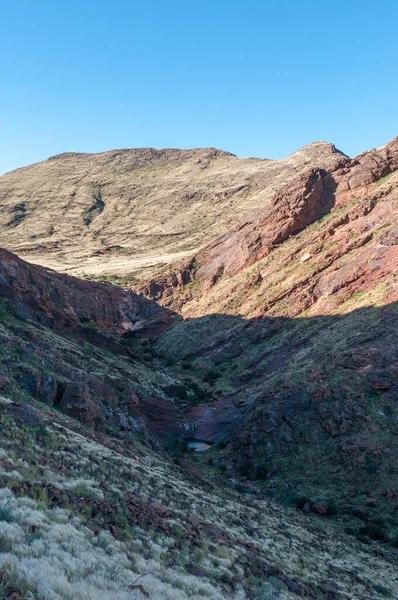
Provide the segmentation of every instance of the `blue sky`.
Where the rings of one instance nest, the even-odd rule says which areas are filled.
[[[218,147],[242,156],[280,158],[315,140],[327,140],[351,155],[385,143],[398,133],[398,2],[394,0],[281,0],[277,2],[264,0],[202,0],[198,2],[174,0],[136,0],[91,1],[4,0],[1,4],[2,33],[0,42],[0,173],[66,151],[104,151],[109,149],[141,146],[164,147]]]

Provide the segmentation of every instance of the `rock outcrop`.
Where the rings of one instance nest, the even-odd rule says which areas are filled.
[[[17,396],[21,393],[55,407],[94,429],[105,430],[112,427],[127,434],[144,427],[147,420],[144,388],[147,384],[153,397],[165,405],[163,387],[177,385],[168,377],[160,378],[158,383],[146,384],[146,377],[151,381],[150,360],[150,340],[171,325],[173,315],[155,303],[131,291],[110,284],[84,281],[29,264],[5,250],[0,250],[0,297],[3,328],[1,332],[2,347],[6,350],[3,356],[2,388]],[[108,358],[99,369],[104,352],[108,353]],[[164,421],[171,417],[164,409]],[[137,370],[142,381],[138,382]]]
[[[332,177],[327,172],[315,169],[300,176],[288,186],[284,188],[273,197],[268,207],[237,228],[227,233],[198,255],[197,260],[200,266],[195,273],[196,278],[212,277],[216,281],[217,275],[234,273],[264,257],[271,250],[290,236],[296,234],[312,223],[324,214],[331,210],[334,200],[333,192],[336,186]]]
[[[181,265],[172,273],[166,276],[161,276],[147,284],[139,286],[147,296],[158,299],[167,298],[172,294],[173,288],[182,287],[194,281],[206,280],[206,288],[215,284],[224,275],[230,276],[261,259],[291,236],[295,235],[325,215],[361,194],[365,194],[370,185],[398,169],[398,136],[384,147],[364,153],[353,159],[338,155],[329,171],[322,169],[311,169],[299,175],[274,195],[266,207],[253,213],[246,219],[208,245],[195,255],[194,259]]]
[[[146,337],[159,332],[170,323],[170,314],[158,305],[131,291],[106,283],[89,282],[54,272],[27,263],[4,249],[0,249],[0,297],[8,302],[15,314],[26,319],[34,320],[55,330],[71,333],[77,333],[83,325],[92,325],[119,336],[126,334],[145,332]]]
[[[338,170],[335,175],[340,180],[337,190],[337,195],[342,194],[346,191],[351,191],[360,189],[370,185],[381,178],[398,169],[398,136],[381,148],[366,152],[358,156],[350,162],[348,170],[343,168]]]

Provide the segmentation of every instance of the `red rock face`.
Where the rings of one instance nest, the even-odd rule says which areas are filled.
[[[169,294],[171,289],[188,284],[194,279],[207,279],[212,286],[223,274],[231,275],[262,258],[290,236],[298,233],[332,208],[335,200],[334,193],[337,184],[332,176],[322,169],[311,169],[305,174],[301,175],[288,186],[275,195],[269,206],[253,214],[251,218],[220,237],[198,254],[194,263],[202,265],[194,272],[192,263],[186,265],[168,277],[153,281],[141,288],[148,297],[160,298]],[[347,159],[339,157],[338,164],[345,163]]]
[[[31,319],[56,330],[71,333],[76,332],[83,323],[93,323],[107,331],[120,336],[130,332],[144,333],[147,337],[164,329],[171,322],[171,314],[158,305],[131,291],[109,284],[86,281],[60,274],[25,262],[6,250],[0,249],[0,297],[8,300],[14,311],[24,318]]]
[[[121,432],[132,432],[137,421],[143,424],[146,418],[140,408],[146,409],[146,405],[136,393],[137,383],[133,375],[124,369],[122,360],[143,362],[142,356],[129,353],[129,347],[120,343],[122,338],[134,334],[142,338],[149,338],[157,334],[169,325],[173,315],[158,305],[131,291],[112,285],[80,280],[53,272],[41,267],[31,265],[5,250],[0,250],[0,300],[6,304],[8,313],[17,317],[14,334],[7,341],[11,353],[4,365],[5,369],[0,375],[0,387],[5,387],[5,394],[14,394],[16,389],[51,406],[57,406],[63,412],[79,420],[90,428],[104,430],[109,425]],[[81,344],[88,343],[87,361],[74,357],[73,351],[65,354],[52,346],[51,338],[41,337],[41,326]],[[90,363],[91,348],[97,347],[100,360],[102,348],[113,354],[114,368],[109,378],[109,368],[100,368],[93,374]],[[36,334],[24,328],[26,321],[39,326]],[[171,419],[165,407],[163,423]],[[153,400],[161,405],[161,400]],[[121,369],[118,374],[119,361]]]
[[[336,174],[340,180],[337,190],[337,196],[348,190],[357,190],[365,187],[394,171],[398,169],[398,136],[385,146],[379,149],[364,153],[352,160],[348,169],[338,171]]]
[[[328,171],[321,169],[311,169],[276,194],[269,205],[220,237],[197,254],[193,263],[183,265],[175,273],[151,282],[141,288],[147,296],[159,299],[172,293],[173,288],[185,285],[194,280],[207,280],[207,286],[213,286],[222,275],[232,275],[259,260],[291,236],[297,234],[322,216],[337,207],[366,192],[368,186],[383,177],[398,169],[398,136],[383,148],[365,153],[351,160],[344,156],[337,155],[332,169]],[[199,263],[200,267],[195,270],[194,266]]]
[[[330,212],[336,204],[340,204],[348,191],[356,191],[369,185],[398,168],[398,136],[382,149],[363,154],[352,161],[340,157],[334,171],[329,172],[319,169],[313,169],[308,174],[300,176],[291,184],[275,195],[269,207],[258,213],[250,220],[222,236],[198,255],[197,260],[202,265],[195,273],[196,278],[216,277],[218,273],[233,274],[263,257],[273,248],[284,241],[290,236],[300,232],[324,214]]]
[[[291,235],[299,232],[330,209],[333,201],[333,182],[325,171],[319,170],[312,170],[306,175],[302,175],[289,186],[276,195],[269,206],[250,220],[220,238],[198,256],[198,262],[204,265],[197,270],[195,277],[200,278],[215,276],[219,273],[231,274],[260,259],[268,253],[270,249],[281,243]]]

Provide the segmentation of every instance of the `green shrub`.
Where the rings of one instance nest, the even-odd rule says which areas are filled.
[[[398,535],[395,535],[395,536],[391,538],[390,542],[391,544],[394,548],[398,548]]]
[[[43,425],[39,425],[34,427],[26,428],[26,431],[36,440],[43,439],[47,434],[46,428],[44,424]]]
[[[7,522],[9,523],[14,521],[14,512],[12,504],[10,502],[6,502],[1,505],[0,506],[0,521]]]
[[[204,375],[203,380],[211,385],[213,385],[221,376],[221,374],[215,369],[213,369]]]
[[[188,451],[188,446],[186,440],[184,439],[177,438],[173,436],[169,435],[163,442],[163,446],[166,452],[172,457],[177,457],[181,456]]]
[[[191,357],[193,356],[189,357],[185,357],[181,362],[180,365],[183,370],[190,370],[195,359],[195,357]]]
[[[380,519],[372,523],[367,523],[359,529],[359,535],[366,536],[374,540],[381,541],[385,540],[387,537],[387,530],[385,524]]]
[[[205,392],[196,382],[192,381],[188,383],[195,397],[195,401],[199,402],[205,399],[207,396],[206,392]]]
[[[373,583],[373,587],[376,592],[383,596],[390,596],[392,592],[391,589],[377,582],[375,583]]]
[[[220,440],[220,441],[215,444],[217,445],[215,445],[217,449],[223,449],[228,445],[228,441],[226,440]]]
[[[311,504],[311,502],[310,498],[304,495],[300,495],[302,496],[296,496],[294,502],[297,508],[298,508],[302,510],[307,503]]]
[[[250,464],[248,463],[243,463],[239,466],[238,471],[241,476],[248,476],[248,475],[250,471]]]
[[[244,485],[240,483],[236,483],[234,486],[234,488],[237,492],[242,493],[243,493],[247,490],[246,489]]]
[[[335,500],[334,499],[330,499],[327,505],[327,514],[333,516],[333,515],[337,515],[339,512],[339,507]]]
[[[349,535],[355,536],[357,535],[357,531],[356,528],[351,525],[349,525],[344,528],[345,533],[347,533]]]
[[[172,357],[167,357],[164,362],[164,366],[167,367],[165,368],[173,366],[175,363],[175,359],[171,358]]]
[[[263,461],[262,460],[255,468],[255,479],[260,480],[265,480],[270,470],[269,464]]]
[[[8,314],[8,301],[5,299],[1,299],[0,302],[0,320],[4,320]]]

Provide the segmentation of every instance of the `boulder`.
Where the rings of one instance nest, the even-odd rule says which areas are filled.
[[[315,502],[311,504],[311,509],[315,514],[322,515],[327,515],[328,511],[328,504],[325,502]]]
[[[31,396],[35,398],[39,397],[39,391],[41,380],[41,373],[36,369],[28,365],[20,365],[16,374],[16,379],[20,387],[27,393]]]
[[[60,404],[61,410],[73,417],[76,418],[86,425],[93,428],[98,424],[99,417],[102,411],[99,402],[94,401],[89,392],[88,386],[81,383],[69,382],[66,386]]]

